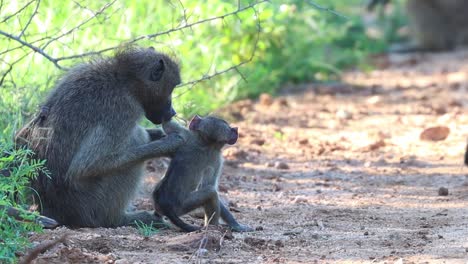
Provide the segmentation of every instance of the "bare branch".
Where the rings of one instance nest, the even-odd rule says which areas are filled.
[[[258,5],[270,1],[268,0],[261,0],[250,4],[246,6],[231,12],[218,16],[208,18],[184,25],[164,31],[152,34],[144,35],[137,37],[126,42],[126,44],[132,44],[144,39],[149,39],[157,37],[163,35],[167,35],[174,32],[180,31],[184,29],[190,28],[197,25],[213,21],[227,18],[228,17],[233,16],[239,13],[249,9],[253,8]],[[56,58],[57,62],[58,61],[73,59],[80,58],[88,56],[98,55],[108,51],[114,50],[120,47],[120,45],[106,48],[97,51],[87,52],[84,53]]]
[[[37,0],[37,3],[34,11],[29,18],[28,22],[26,24],[23,29],[17,37],[20,38],[22,37],[32,21],[32,20],[38,12],[38,9],[40,4],[40,0]]]
[[[308,1],[310,5],[311,5],[315,8],[319,10],[328,12],[333,14],[337,16],[345,19],[349,19],[348,17],[332,9],[323,7],[319,5],[312,1]]]
[[[79,24],[69,30],[58,36],[50,39],[49,41],[42,46],[42,49],[44,49],[53,42],[78,30],[83,26],[100,15],[104,12],[116,2],[117,0],[111,1],[113,2],[108,3],[98,10],[98,11],[95,12],[94,11],[92,16],[83,21]],[[57,61],[60,61],[58,58]]]
[[[245,80],[246,80],[245,76],[240,72],[239,67],[240,67],[250,62],[254,59],[260,37],[261,29],[261,24],[259,19],[258,12],[255,8],[255,6],[250,5],[249,8],[250,8],[254,11],[256,19],[257,19],[257,32],[256,39],[253,46],[253,50],[250,57],[247,59],[237,64],[225,69],[220,71],[216,71],[215,73],[210,75],[206,75],[199,79],[184,83],[179,85],[178,88],[180,88],[185,86],[192,85],[191,86],[188,90],[192,89],[197,83],[207,80],[209,80],[217,76],[228,72],[234,70],[239,73],[241,77]],[[266,1],[260,1],[263,2],[268,2]]]
[[[2,75],[0,81],[0,87],[2,86],[6,77],[12,70],[14,65],[16,64],[29,55],[29,53],[27,53],[25,54],[15,61],[11,63],[4,63],[8,64],[8,68]]]
[[[1,30],[0,31],[0,35],[2,35],[8,38],[16,41],[27,47],[40,54],[55,65],[56,67],[60,69],[65,69],[59,65],[57,59],[55,59],[46,53],[41,49],[19,38]]]
[[[30,1],[24,6],[18,10],[14,13],[4,18],[0,23],[3,23],[7,21],[11,18],[16,16],[22,12],[24,10],[30,5],[37,0],[32,0]]]

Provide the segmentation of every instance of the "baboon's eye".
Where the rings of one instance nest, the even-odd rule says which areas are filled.
[[[153,81],[159,81],[162,77],[165,70],[165,67],[164,62],[161,58],[158,63],[155,65],[151,71],[150,76],[150,80]]]

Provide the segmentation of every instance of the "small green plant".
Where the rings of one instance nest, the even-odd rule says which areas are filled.
[[[276,131],[274,134],[274,138],[282,141],[283,140],[285,139],[285,134],[279,131]]]
[[[0,209],[0,226],[0,263],[14,263],[16,260],[15,252],[21,251],[30,245],[27,235],[30,232],[39,232],[43,229],[37,224],[32,222],[19,221],[7,215],[5,208],[14,207],[27,210],[26,195],[32,191],[27,185],[31,179],[38,176],[38,172],[47,173],[44,167],[44,161],[39,161],[31,158],[32,152],[26,149],[15,149],[10,145],[0,143]],[[33,215],[28,213],[32,220]],[[23,218],[28,219],[27,214]]]
[[[160,230],[160,228],[165,228],[168,226],[165,224],[160,224],[160,226],[156,226],[152,223],[150,224],[146,224],[140,221],[135,221],[135,224],[137,228],[139,234],[145,237],[146,238],[158,233]]]

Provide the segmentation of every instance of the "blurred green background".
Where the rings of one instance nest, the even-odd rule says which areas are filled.
[[[366,61],[367,55],[385,50],[388,40],[394,38],[395,24],[401,23],[399,15],[387,20],[379,28],[380,34],[368,34],[364,13],[366,1],[362,0],[317,0],[313,2],[323,7],[338,11],[342,16],[318,9],[308,1],[291,0],[266,2],[255,5],[255,11],[250,8],[231,16],[202,23],[180,30],[136,42],[140,46],[153,46],[176,57],[181,65],[183,81],[188,82],[229,68],[254,56],[253,60],[239,68],[239,72],[234,70],[207,80],[178,88],[175,93],[176,110],[186,117],[196,113],[205,114],[236,99],[256,96],[263,92],[274,94],[286,83],[297,83],[311,81],[325,81],[337,79],[343,69],[350,67],[368,68]],[[212,17],[223,16],[255,2],[251,0],[233,1],[212,0],[203,2],[195,1],[142,1],[118,0],[114,2],[102,1],[67,1],[45,0],[40,2],[37,12],[21,39],[41,48],[54,58],[65,57],[116,46],[138,37],[165,31]],[[62,72],[53,63],[14,40],[0,36],[0,74],[5,75],[0,93],[0,133],[2,137],[10,139],[14,132],[37,108]],[[32,1],[26,8],[12,18],[5,20],[30,1],[5,1],[0,11],[0,30],[18,36],[36,9],[36,1]],[[91,59],[92,55],[79,58],[61,60],[60,65],[65,67]],[[111,50],[102,55],[112,55]],[[97,12],[107,5],[103,12]]]

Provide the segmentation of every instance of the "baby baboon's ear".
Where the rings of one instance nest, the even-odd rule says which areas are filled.
[[[158,63],[155,64],[151,70],[150,76],[150,80],[153,81],[159,81],[162,77],[165,70],[165,65],[163,59],[160,59]]]
[[[189,125],[189,129],[193,131],[198,130],[199,128],[200,123],[202,120],[201,116],[195,115],[192,119]]]

